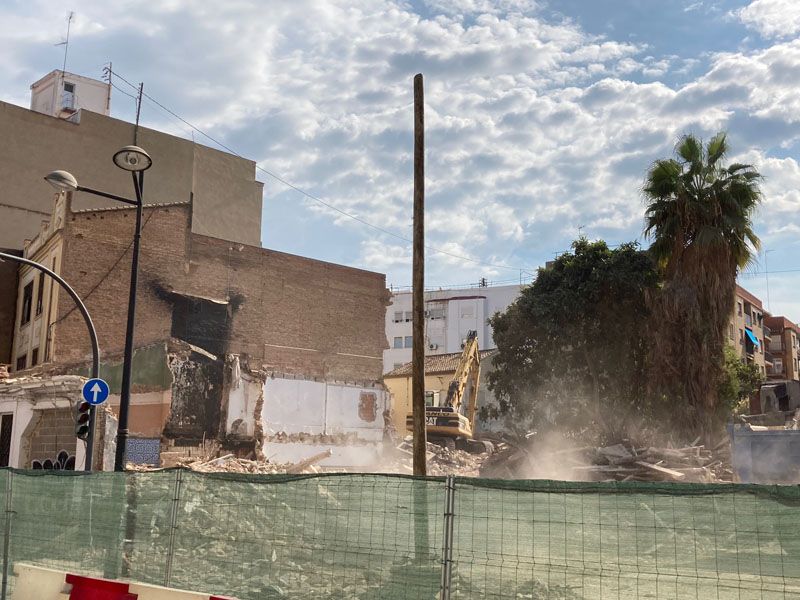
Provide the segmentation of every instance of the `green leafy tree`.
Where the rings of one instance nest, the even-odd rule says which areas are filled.
[[[657,286],[657,272],[650,256],[632,242],[611,250],[604,241],[592,242],[582,238],[572,243],[572,251],[563,254],[545,268],[539,269],[536,279],[504,313],[498,313],[490,320],[498,350],[487,380],[497,399],[497,405],[482,408],[482,418],[496,418],[503,415],[522,429],[556,427],[565,433],[577,433],[596,424],[609,435],[625,429],[627,418],[639,418],[646,409],[644,398],[648,311],[644,294]]]
[[[737,352],[730,344],[726,344],[724,350],[724,360],[722,372],[718,387],[719,405],[720,418],[726,418],[731,412],[749,409],[746,404],[752,394],[757,391],[766,379],[755,364],[743,362]]]
[[[752,228],[752,215],[761,198],[759,173],[750,165],[736,163],[726,166],[722,164],[728,149],[725,133],[718,133],[705,146],[695,137],[687,134],[677,145],[675,158],[656,160],[647,174],[644,191],[647,202],[645,233],[653,240],[650,248],[663,276],[662,289],[652,297],[653,318],[652,375],[653,391],[674,402],[676,420],[681,429],[712,435],[718,424],[718,386],[724,361],[724,333],[733,307],[737,272],[750,262],[759,246],[759,241]]]

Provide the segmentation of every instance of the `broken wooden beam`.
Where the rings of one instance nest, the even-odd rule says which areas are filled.
[[[674,479],[681,479],[685,478],[685,474],[681,472],[654,464],[642,461],[637,461],[635,464],[646,468],[669,476]]]
[[[287,466],[286,473],[291,474],[296,474],[300,473],[311,465],[331,456],[333,452],[329,449],[291,465]]]

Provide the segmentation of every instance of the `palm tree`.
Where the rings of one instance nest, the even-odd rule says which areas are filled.
[[[663,274],[663,286],[653,298],[654,337],[651,361],[655,391],[681,402],[683,411],[672,405],[671,412],[687,430],[704,433],[709,441],[719,418],[717,388],[723,364],[725,330],[733,309],[737,273],[752,260],[761,243],[752,228],[752,215],[761,198],[760,175],[753,166],[739,163],[723,166],[722,162],[728,150],[726,135],[718,132],[704,147],[701,140],[691,135],[683,136],[676,147],[676,158],[657,160],[648,171],[643,191],[647,202],[645,234],[653,241],[650,249]]]

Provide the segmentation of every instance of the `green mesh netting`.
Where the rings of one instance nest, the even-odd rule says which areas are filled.
[[[445,480],[380,475],[250,476],[170,470],[150,473],[60,474],[3,470],[0,479],[4,505],[10,499],[0,533],[9,577],[15,561],[249,599],[292,598],[437,598],[441,584],[445,495]],[[781,486],[616,483],[608,484],[460,479],[456,480],[451,598],[552,598],[557,599],[660,598],[800,598],[800,487]]]

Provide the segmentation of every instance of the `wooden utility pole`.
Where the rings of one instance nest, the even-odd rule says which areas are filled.
[[[412,311],[413,315],[412,328],[412,403],[413,425],[413,473],[417,476],[427,475],[426,460],[427,443],[425,425],[425,376],[424,369],[425,351],[424,328],[424,111],[423,78],[422,73],[414,76],[414,185],[413,208],[413,242]]]

